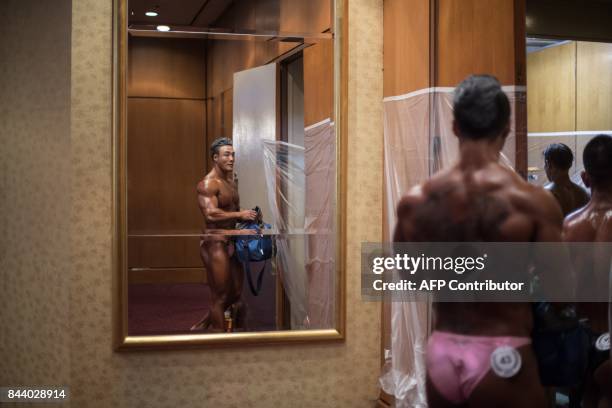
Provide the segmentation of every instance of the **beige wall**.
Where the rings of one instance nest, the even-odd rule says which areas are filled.
[[[69,384],[72,352],[69,331],[73,323],[70,318],[74,309],[69,296],[73,277],[70,271],[70,184],[71,180],[70,95],[70,0],[52,2],[9,0],[3,2],[0,17],[0,133],[1,139],[0,158],[0,286],[0,383],[4,386],[27,384]]]
[[[71,407],[195,406],[236,407],[264,406],[319,407],[325,406],[368,407],[377,396],[380,339],[379,304],[361,302],[360,291],[359,255],[361,242],[381,240],[382,116],[382,0],[350,0],[348,164],[347,319],[347,338],[344,344],[323,344],[184,351],[121,353],[112,352],[111,181],[111,87],[112,1],[82,0],[72,2],[71,86],[66,79],[67,63],[51,45],[68,44],[51,36],[69,25],[65,13],[58,22],[49,18],[42,26],[25,4],[35,4],[42,19],[59,12],[57,2],[39,9],[44,2],[13,0],[9,19],[23,15],[15,29],[22,35],[2,37],[3,53],[6,47],[20,58],[13,60],[23,69],[2,75],[13,93],[0,112],[7,116],[9,148],[3,150],[2,191],[8,199],[3,201],[2,316],[2,384],[70,384],[73,394]],[[24,113],[36,106],[35,115]],[[66,102],[71,90],[71,106]]]

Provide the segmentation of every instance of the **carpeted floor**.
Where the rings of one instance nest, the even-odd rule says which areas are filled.
[[[190,333],[189,328],[203,317],[208,310],[210,298],[210,291],[208,286],[203,284],[130,284],[128,290],[128,329],[129,335],[145,335]],[[252,295],[246,286],[243,292],[243,300],[247,306],[247,326],[249,330],[259,331],[276,330],[274,278],[267,274],[261,293],[256,297]]]
[[[130,335],[138,335],[180,333],[188,332],[190,327],[202,317],[207,311],[210,298],[210,292],[208,286],[201,284],[131,284],[128,290],[128,330]]]

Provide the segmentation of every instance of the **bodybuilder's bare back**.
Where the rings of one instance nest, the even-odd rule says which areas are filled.
[[[554,195],[561,207],[563,214],[567,215],[573,211],[586,205],[589,201],[589,196],[587,192],[573,182],[569,182],[568,184],[564,185],[552,183],[544,187]]]
[[[563,232],[565,241],[572,242],[612,242],[612,199],[608,201],[591,201],[588,205],[568,216],[564,224]],[[609,265],[607,263],[602,265],[594,265],[592,259],[575,259],[579,284],[584,283],[585,290],[595,287],[608,288]],[[578,313],[589,318],[591,326],[596,332],[604,332],[608,330],[608,307],[607,303],[581,303],[577,304]],[[579,285],[578,291],[583,290]],[[596,282],[594,287],[592,282]]]
[[[400,202],[398,209],[398,223],[393,241],[452,242],[488,241],[492,242],[559,241],[561,236],[562,214],[552,195],[543,189],[529,185],[511,170],[495,162],[490,162],[478,167],[459,164],[434,176],[424,184],[412,190]],[[503,336],[529,336],[532,324],[531,311],[528,304],[520,303],[436,303],[435,329],[465,334]],[[526,270],[516,272],[527,274]]]

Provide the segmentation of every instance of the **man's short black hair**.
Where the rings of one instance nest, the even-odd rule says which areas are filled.
[[[545,149],[543,153],[545,160],[551,164],[555,167],[561,170],[569,170],[573,163],[574,157],[572,152],[570,148],[566,145],[562,143],[555,143],[550,145]]]
[[[589,176],[594,186],[597,186],[605,184],[612,184],[612,136],[603,134],[600,134],[589,141],[586,146],[583,153],[583,161],[586,172]]]
[[[223,146],[233,146],[232,140],[228,138],[224,137],[220,137],[213,141],[210,148],[210,153],[211,157],[214,157],[214,155],[219,153],[219,149]]]
[[[456,87],[453,100],[453,112],[456,123],[463,137],[471,139],[477,139],[494,138],[501,134],[508,124],[510,116],[510,104],[508,98],[501,88],[499,81],[495,77],[488,75],[470,75]]]

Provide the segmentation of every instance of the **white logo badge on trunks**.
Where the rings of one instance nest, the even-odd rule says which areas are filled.
[[[508,346],[500,346],[491,353],[490,364],[492,369],[497,376],[504,378],[510,378],[518,373],[522,365],[522,360],[520,354],[515,348]]]
[[[595,344],[595,348],[599,351],[606,351],[610,350],[610,333],[604,333],[598,337]]]

